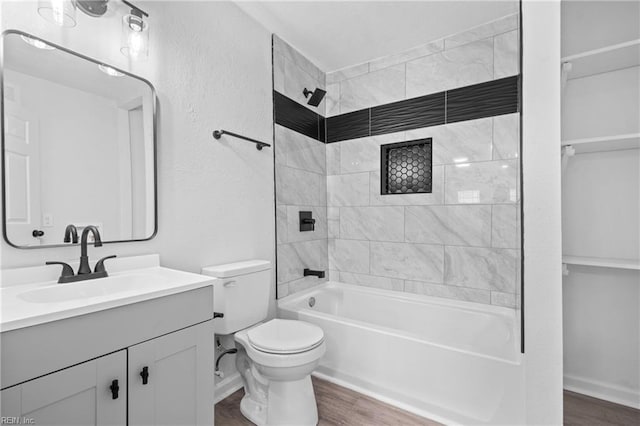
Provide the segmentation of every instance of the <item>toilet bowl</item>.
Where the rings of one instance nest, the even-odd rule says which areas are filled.
[[[240,403],[241,414],[259,426],[315,426],[318,421],[317,407],[310,374],[318,365],[325,352],[324,332],[318,326],[298,320],[273,319],[266,322],[271,291],[271,265],[269,261],[253,260],[238,263],[214,266],[203,268],[202,273],[216,278],[214,285],[214,311],[224,315],[218,315],[214,323],[215,333],[219,335],[233,335],[237,347],[236,366],[243,380],[245,395]]]
[[[241,413],[256,425],[316,425],[318,421],[317,407],[310,376],[311,372],[316,368],[326,349],[322,330],[317,326],[302,321],[276,319],[236,333],[234,337],[238,348],[236,359],[236,365],[243,379],[246,394],[241,401]]]

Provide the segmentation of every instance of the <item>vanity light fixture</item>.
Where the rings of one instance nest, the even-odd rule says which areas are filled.
[[[133,59],[145,59],[148,57],[149,43],[149,32],[148,23],[144,21],[144,17],[149,17],[147,13],[123,0],[123,2],[132,8],[130,14],[124,16],[122,22],[121,53]]]
[[[46,50],[55,50],[55,47],[52,46],[40,40],[25,35],[21,35],[21,39],[28,44],[36,48]]]
[[[59,26],[68,28],[76,26],[76,3],[72,0],[38,0],[38,14],[49,22]]]
[[[45,20],[61,27],[74,27],[76,23],[76,12],[79,8],[85,14],[92,17],[103,17],[109,9],[109,0],[38,0],[38,12]],[[133,59],[147,59],[149,51],[149,25],[144,19],[150,17],[148,13],[126,0],[119,0],[130,9],[130,13],[124,16],[122,20],[121,41],[121,53]]]
[[[121,77],[125,74],[113,68],[103,64],[99,64],[98,67],[101,71],[108,75],[112,77]]]

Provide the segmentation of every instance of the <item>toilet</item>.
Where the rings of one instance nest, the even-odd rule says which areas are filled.
[[[237,349],[236,366],[243,380],[245,395],[241,402],[240,408],[243,415],[256,425],[316,425],[318,421],[317,407],[310,375],[317,366],[326,349],[323,330],[314,324],[296,320],[274,319],[266,321],[271,290],[271,262],[262,260],[252,260],[202,268],[202,274],[217,278],[214,284],[214,310],[225,315],[215,319],[215,333],[219,335],[233,334]]]

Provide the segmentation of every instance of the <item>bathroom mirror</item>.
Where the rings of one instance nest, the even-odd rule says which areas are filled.
[[[145,80],[19,31],[3,32],[2,77],[3,232],[5,240],[11,245],[20,248],[48,247],[63,244],[65,229],[69,224],[75,225],[79,233],[88,225],[98,226],[103,242],[139,241],[152,238],[157,231],[155,130],[156,124],[156,101],[154,87]]]

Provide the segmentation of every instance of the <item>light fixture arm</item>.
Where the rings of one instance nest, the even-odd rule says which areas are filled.
[[[149,14],[143,10],[126,0],[121,0],[123,4],[124,4],[132,9],[137,11],[141,13],[143,15],[148,18],[149,16]]]

